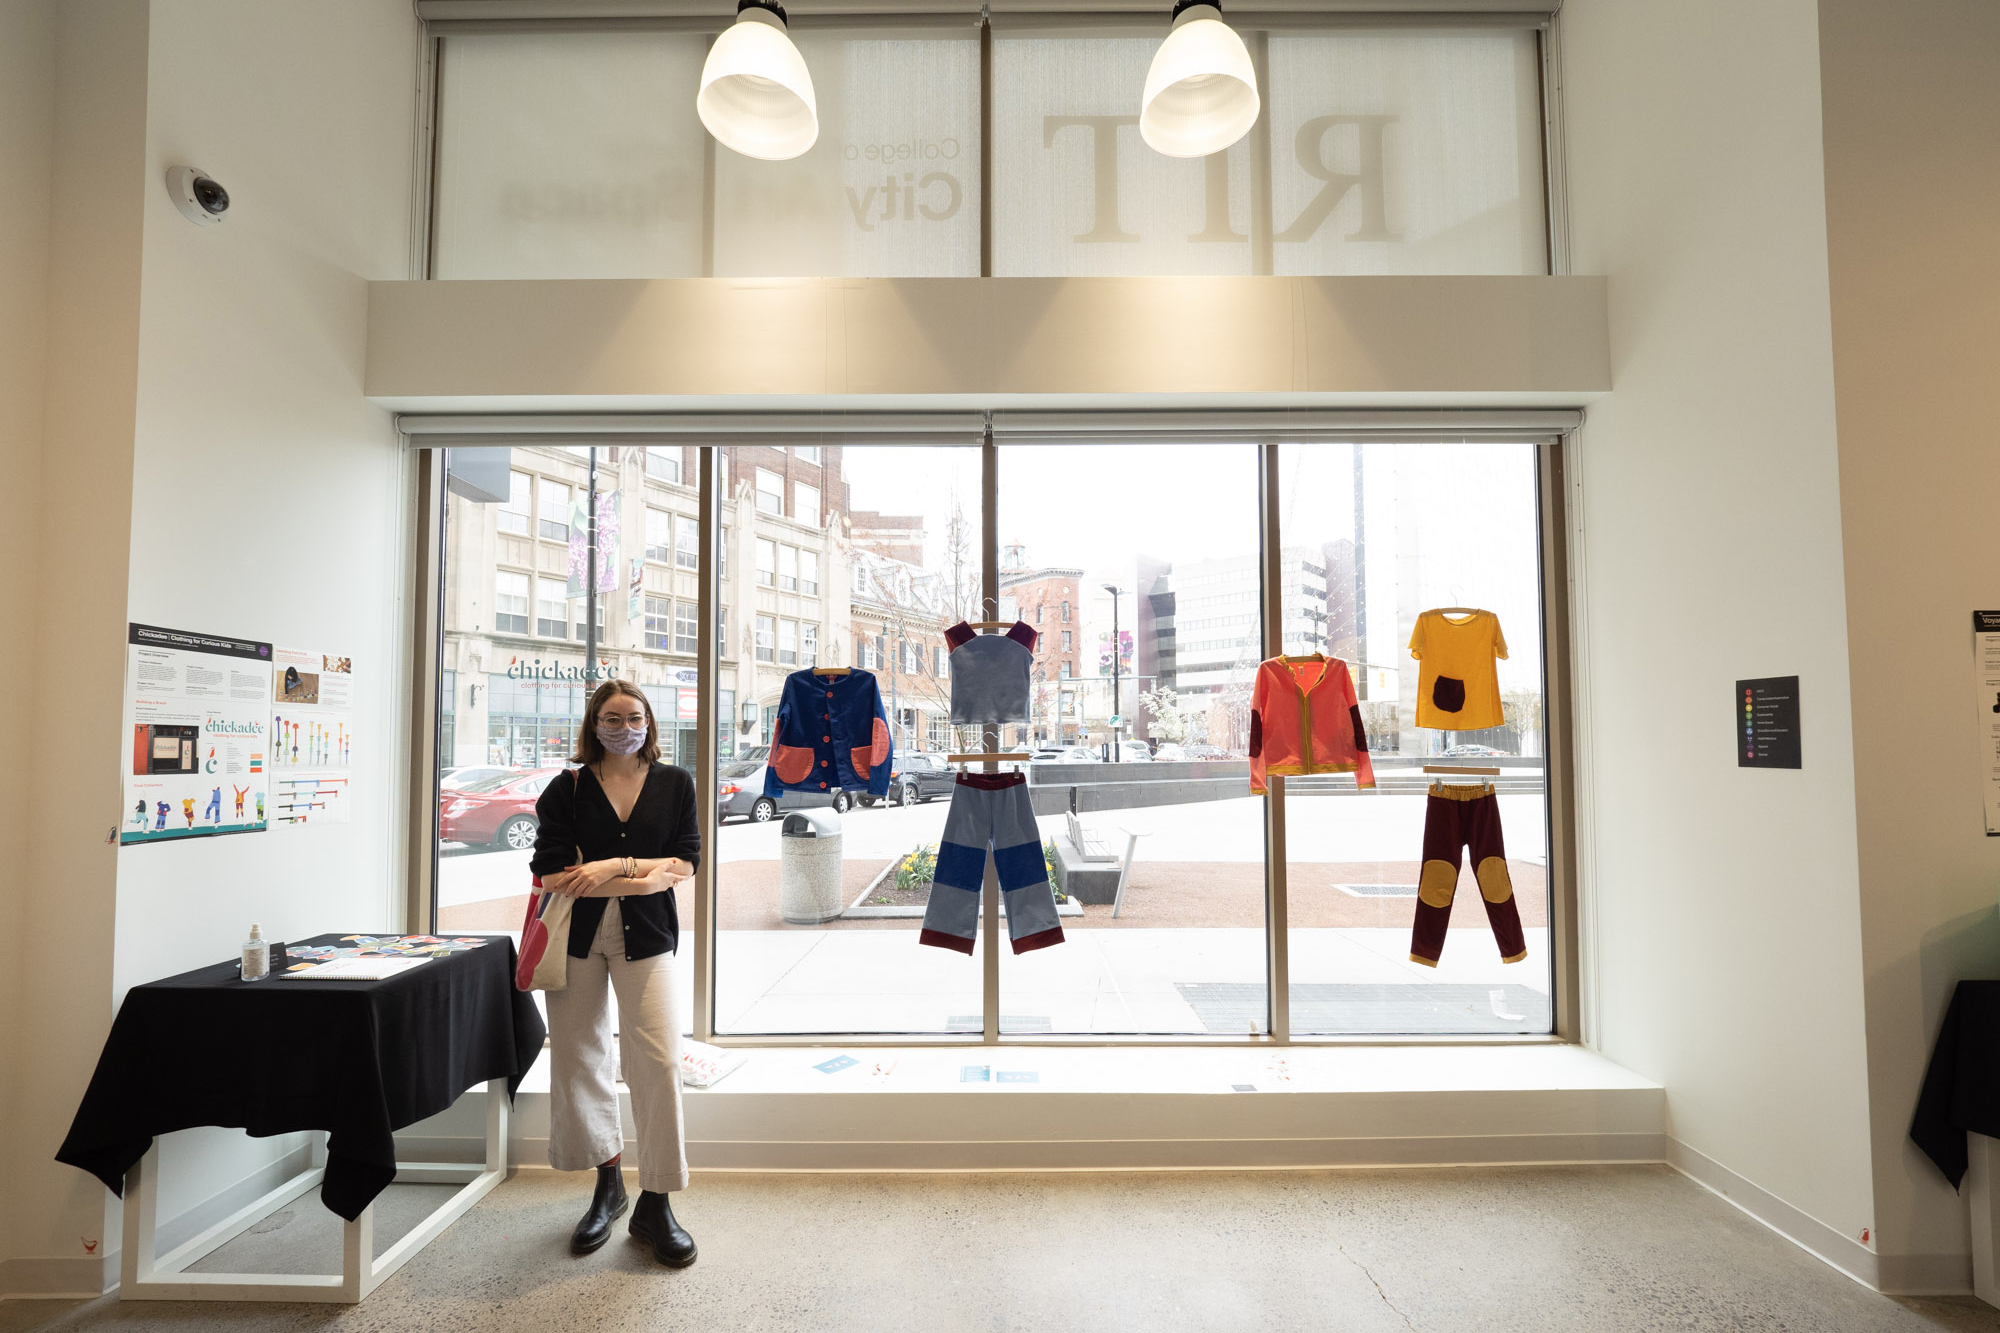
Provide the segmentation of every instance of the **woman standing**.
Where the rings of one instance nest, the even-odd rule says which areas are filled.
[[[673,965],[679,930],[673,887],[692,875],[701,851],[693,782],[687,771],[659,762],[658,729],[650,704],[633,683],[607,680],[593,692],[582,720],[574,768],[555,776],[538,800],[539,831],[530,864],[545,888],[574,897],[568,942],[567,987],[547,994],[552,1062],[550,1164],[557,1170],[597,1169],[596,1194],[570,1241],[574,1254],[601,1248],[628,1202],[621,1169],[622,1129],[614,1078],[620,1048],[636,1124],[640,1195],[628,1229],[665,1265],[684,1268],[697,1258],[694,1240],[672,1215],[667,1194],[687,1187],[678,1050],[680,1026]],[[615,1050],[606,983],[618,993],[618,1046]]]

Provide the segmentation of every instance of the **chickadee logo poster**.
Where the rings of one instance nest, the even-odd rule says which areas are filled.
[[[124,804],[119,840],[121,845],[264,830],[267,825],[269,730],[273,673],[271,644],[130,623],[124,712],[129,746],[124,775]]]

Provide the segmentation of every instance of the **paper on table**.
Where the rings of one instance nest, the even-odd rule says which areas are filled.
[[[353,958],[339,959],[305,970],[287,971],[283,976],[321,980],[379,980],[396,975],[431,961],[428,956],[390,958]]]

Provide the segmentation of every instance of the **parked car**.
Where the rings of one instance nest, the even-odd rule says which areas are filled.
[[[1169,742],[1162,742],[1154,752],[1153,759],[1162,762],[1181,762],[1187,760],[1188,756],[1183,746],[1177,743]]]
[[[741,817],[756,823],[767,822],[781,813],[808,808],[829,807],[842,814],[852,807],[854,797],[846,791],[818,792],[784,791],[777,799],[764,795],[766,763],[760,755],[733,760],[721,765],[718,789],[718,821]],[[761,752],[766,747],[752,747]]]
[[[1183,747],[1187,759],[1197,761],[1227,760],[1233,758],[1240,758],[1245,756],[1233,753],[1226,748],[1206,743],[1190,743]]]
[[[532,849],[539,824],[534,804],[551,779],[564,770],[558,766],[527,770],[510,770],[440,793],[439,836],[442,840],[475,845],[490,845],[511,850]]]
[[[1451,746],[1443,751],[1443,757],[1461,758],[1509,756],[1509,752],[1485,745],[1468,743]]]
[[[496,765],[465,765],[445,768],[441,770],[439,785],[442,790],[453,790],[462,789],[475,782],[507,774],[518,773],[524,770]]]
[[[949,797],[955,785],[957,773],[946,761],[942,754],[923,752],[897,752],[892,763],[890,789],[886,798],[888,804],[898,806],[927,802],[940,797]],[[886,799],[863,794],[858,797],[862,805],[871,807]]]
[[[1105,752],[1107,759],[1115,755],[1115,762],[1152,762],[1154,757],[1146,741],[1129,738],[1120,738],[1115,747],[1115,752],[1108,744]]]
[[[1096,747],[1077,745],[1050,751],[1037,751],[1030,762],[1072,763],[1094,763],[1102,761]],[[1042,758],[1046,752],[1047,758]]]

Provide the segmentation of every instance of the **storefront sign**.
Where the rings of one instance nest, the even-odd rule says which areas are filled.
[[[516,681],[572,685],[610,678],[613,673],[609,660],[602,660],[596,665],[565,666],[555,659],[544,660],[537,657],[526,662],[517,657],[512,658],[504,674],[507,679]]]
[[[677,717],[686,721],[698,718],[699,692],[692,690],[677,690]]]
[[[1975,610],[1973,614],[1975,699],[1977,712],[1986,836],[2000,836],[2000,610]]]
[[[1739,767],[1800,769],[1802,765],[1800,734],[1799,677],[1791,676],[1737,681],[1735,701]]]

